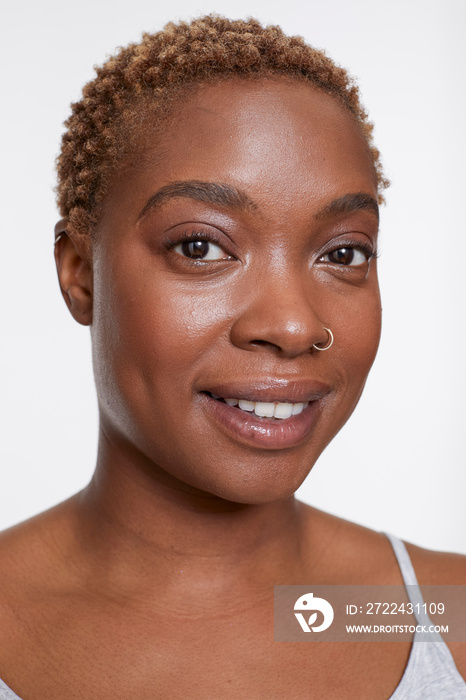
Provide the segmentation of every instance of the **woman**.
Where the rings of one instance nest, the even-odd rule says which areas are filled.
[[[3,570],[0,609],[0,699],[148,698],[466,698],[466,654],[443,644],[280,644],[273,642],[273,590],[275,585],[401,584],[413,575],[403,545],[308,507],[292,496],[320,454],[354,410],[377,350],[380,331],[380,301],[376,273],[378,209],[386,183],[357,92],[344,71],[300,40],[256,23],[207,17],[188,24],[173,25],[112,57],[85,88],[83,99],[73,107],[58,164],[61,219],[56,228],[55,256],[62,294],[74,318],[91,329],[100,418],[99,450],[95,474],[88,487],[65,503],[3,534],[1,543]],[[465,558],[407,547],[420,584],[466,583]]]

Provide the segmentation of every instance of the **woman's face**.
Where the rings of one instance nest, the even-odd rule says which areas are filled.
[[[202,87],[179,104],[161,139],[154,128],[131,163],[112,184],[96,234],[93,253],[94,299],[92,332],[95,370],[102,424],[113,445],[131,452],[134,463],[168,479],[235,502],[260,503],[287,497],[301,484],[317,457],[350,416],[359,398],[378,347],[381,311],[374,255],[377,243],[377,183],[371,158],[355,120],[337,101],[311,86],[282,77],[257,81],[236,79]],[[327,327],[334,333],[334,344],[321,353],[312,346],[327,344]],[[272,411],[287,418],[259,417]]]

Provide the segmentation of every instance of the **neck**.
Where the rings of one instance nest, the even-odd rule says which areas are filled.
[[[165,596],[191,596],[208,589],[210,599],[217,594],[220,601],[224,599],[225,591],[234,588],[237,597],[260,595],[274,585],[291,583],[302,574],[302,550],[306,548],[304,535],[305,507],[292,496],[277,502],[254,505],[233,503],[190,487],[146,464],[119,449],[113,449],[108,439],[101,432],[97,467],[93,479],[77,500],[82,545],[91,556],[95,568],[115,586],[119,581],[124,588],[137,586],[158,595],[162,589]]]

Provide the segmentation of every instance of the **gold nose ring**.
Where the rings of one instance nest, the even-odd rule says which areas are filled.
[[[328,339],[327,344],[323,347],[316,344],[312,344],[312,348],[319,351],[324,351],[329,349],[332,345],[334,341],[334,337],[332,332],[329,328],[324,328],[322,329],[326,331],[328,335]]]

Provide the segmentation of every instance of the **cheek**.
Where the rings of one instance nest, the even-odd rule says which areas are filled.
[[[317,450],[319,454],[351,416],[359,401],[369,372],[376,356],[380,338],[381,326],[381,308],[378,286],[376,281],[371,287],[358,290],[353,289],[351,293],[331,295],[326,295],[325,318],[334,335],[334,343],[325,356],[327,376],[331,377],[335,390],[327,406],[327,410],[323,419],[326,429],[321,432],[322,442]]]
[[[368,373],[375,359],[380,339],[381,329],[381,309],[380,296],[377,284],[375,280],[370,286],[334,300],[331,317],[335,319],[333,330],[336,342],[332,348],[332,361],[338,364],[344,383],[348,391],[357,392],[356,402],[361,392]]]
[[[140,273],[131,277],[119,274],[95,276],[99,281],[95,288],[93,334],[94,366],[99,395],[107,405],[113,404],[121,411],[123,402],[131,405],[131,410],[141,411],[150,404],[153,411],[159,404],[161,413],[168,407],[167,394],[189,395],[201,365],[205,368],[206,358],[228,334],[228,319],[231,314],[227,295],[213,285],[185,286],[159,270],[156,275]],[[113,281],[118,278],[118,285]]]
[[[223,325],[230,315],[224,299],[220,298],[215,289],[192,289],[166,281],[162,278],[146,285],[126,303],[125,311],[121,314],[121,306],[117,311],[120,338],[125,338],[125,356],[122,360],[128,362],[136,374],[141,371],[154,372],[160,381],[181,381],[194,373],[210,348],[217,343],[223,334]]]

